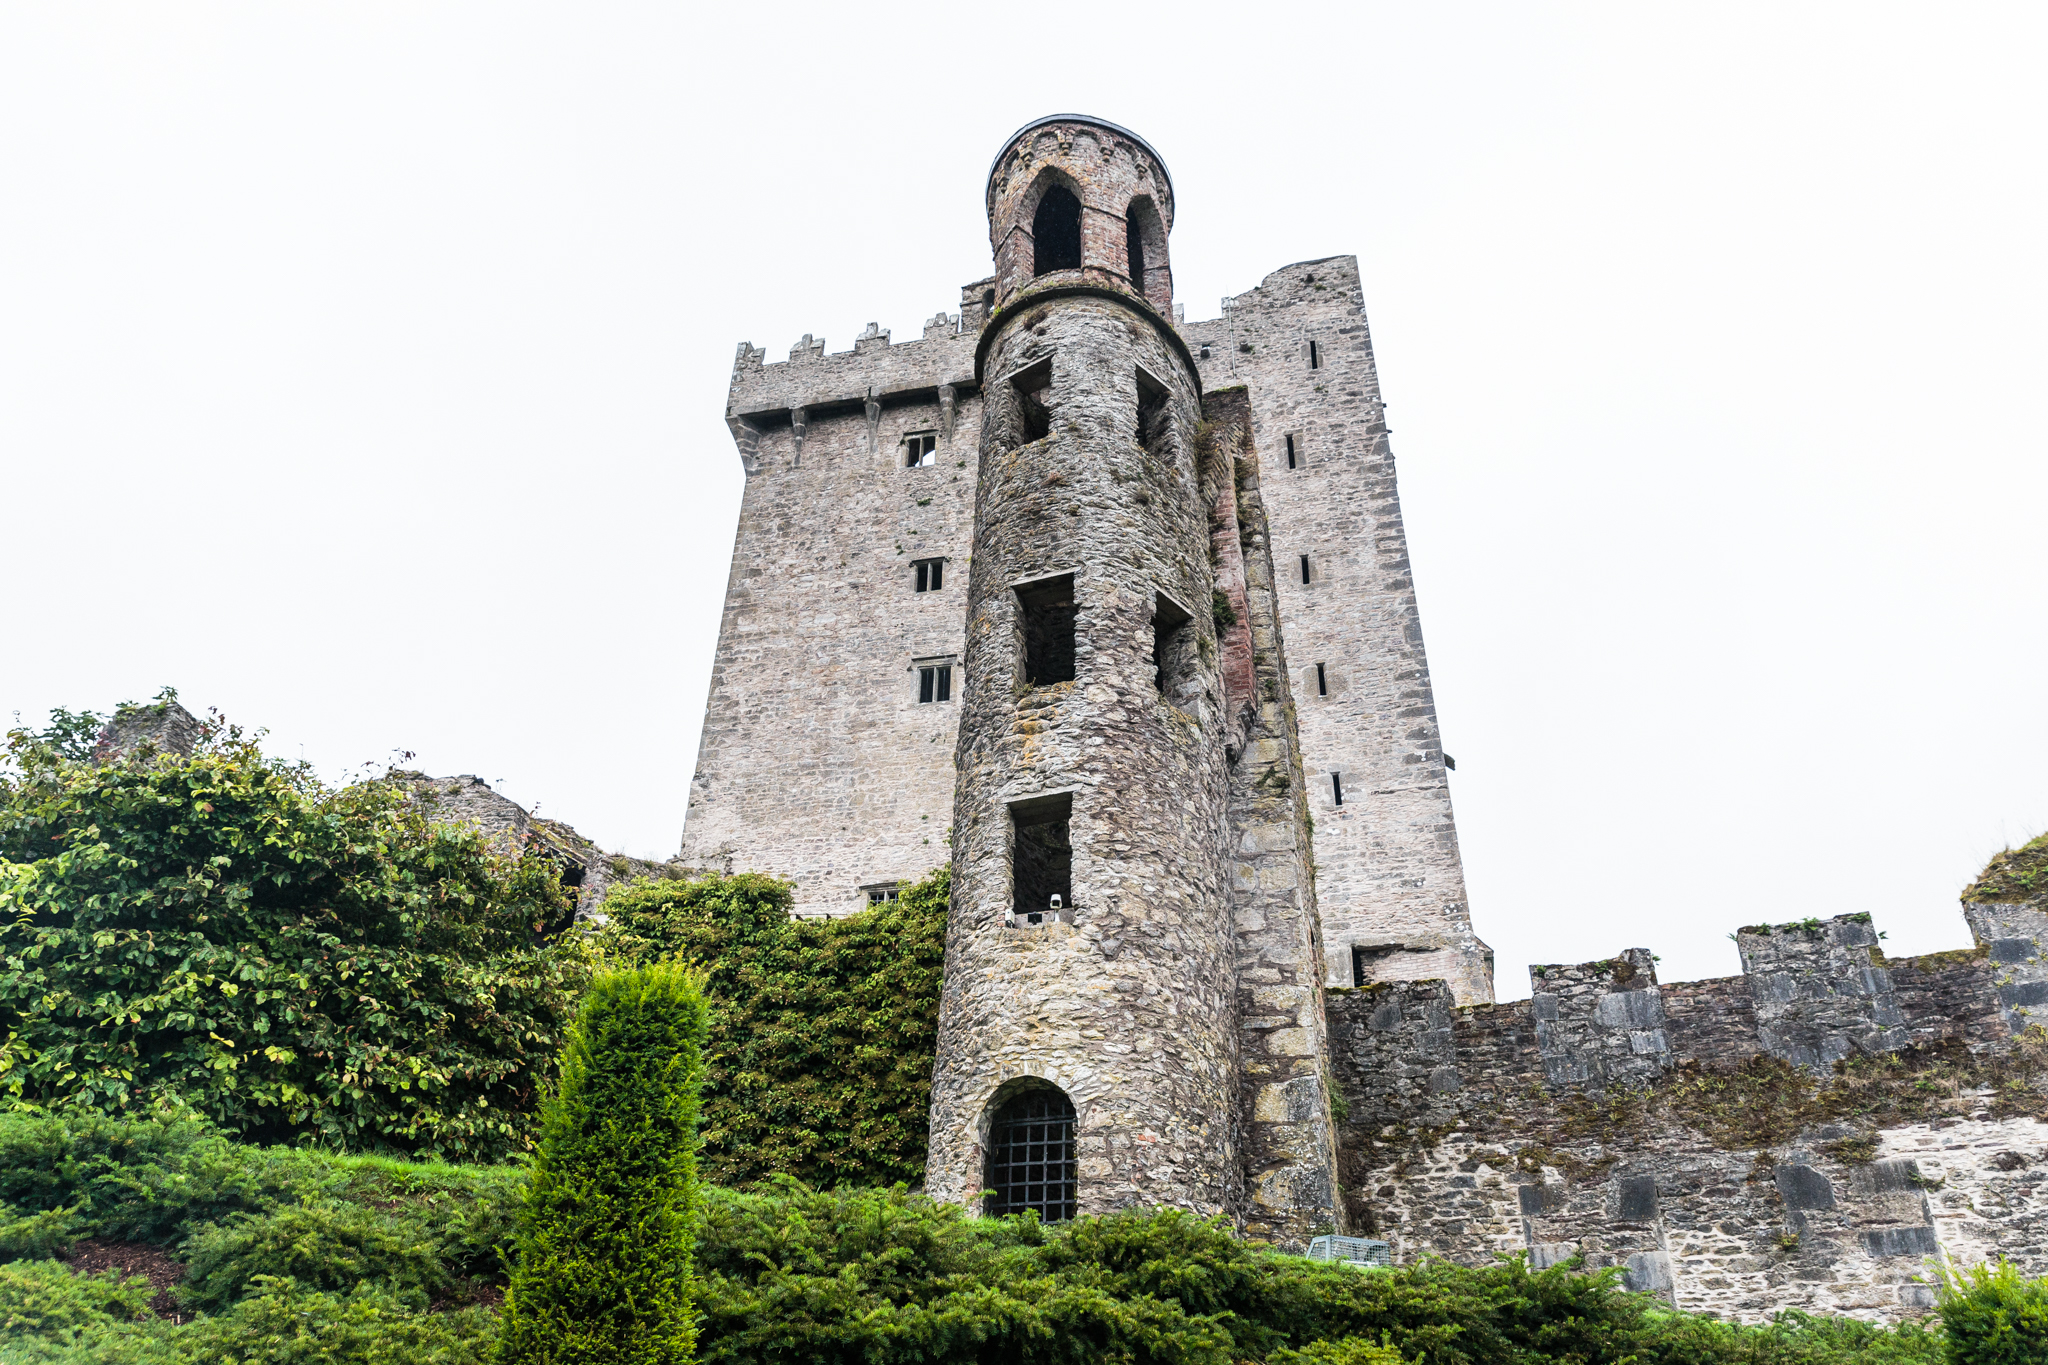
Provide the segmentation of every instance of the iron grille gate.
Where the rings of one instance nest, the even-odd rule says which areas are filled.
[[[987,1206],[989,1213],[999,1216],[1036,1208],[1042,1221],[1053,1222],[1072,1218],[1076,1211],[1076,1178],[1074,1152],[1075,1111],[1070,1101],[1058,1091],[1034,1091],[1007,1101],[992,1122],[991,1147],[987,1185],[994,1193]]]

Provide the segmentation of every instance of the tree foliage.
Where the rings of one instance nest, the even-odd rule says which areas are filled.
[[[753,874],[641,883],[612,894],[601,908],[609,920],[598,940],[606,954],[630,961],[685,960],[704,966],[713,1013],[706,1053],[704,1165],[707,1180],[736,1186],[773,1174],[789,1174],[814,1185],[914,1183],[923,1180],[950,879],[942,868],[889,902],[842,919],[792,921],[789,883]]]
[[[592,985],[565,1053],[560,1094],[549,1103],[520,1229],[517,1266],[505,1303],[499,1359],[514,1365],[668,1365],[691,1358],[695,1340],[692,1251],[700,1204],[695,1152],[706,1011],[700,974],[672,963],[605,975]]]
[[[474,828],[429,825],[401,787],[375,780],[329,790],[304,767],[268,759],[240,731],[217,724],[191,757],[141,756],[97,767],[43,734],[13,731],[0,788],[0,1085],[18,1101],[132,1111],[168,1096],[249,1139],[492,1159],[523,1147],[588,961],[553,864],[536,852],[498,854]]]

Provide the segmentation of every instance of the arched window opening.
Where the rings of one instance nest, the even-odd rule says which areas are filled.
[[[1063,186],[1056,185],[1047,189],[1040,201],[1033,220],[1034,260],[1033,275],[1042,275],[1052,271],[1079,268],[1082,263],[1081,230],[1081,206],[1077,198]]]
[[[1132,289],[1141,295],[1146,295],[1153,276],[1159,273],[1165,262],[1165,234],[1156,208],[1149,196],[1139,196],[1128,204],[1125,217],[1128,263],[1128,276]]]
[[[1141,295],[1145,290],[1145,254],[1142,233],[1134,217],[1127,221],[1128,278],[1133,289]]]
[[[1035,1209],[1044,1222],[1064,1221],[1075,1216],[1077,1200],[1073,1105],[1063,1092],[1049,1086],[1021,1093],[1002,1104],[992,1118],[985,1188],[992,1195],[985,1206],[990,1215],[1005,1216]]]

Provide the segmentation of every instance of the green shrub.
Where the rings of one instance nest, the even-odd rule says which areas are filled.
[[[490,1359],[496,1336],[496,1319],[488,1310],[468,1309],[451,1312],[422,1312],[368,1285],[347,1294],[313,1291],[286,1280],[258,1279],[255,1294],[221,1317],[201,1317],[169,1337],[180,1365],[481,1365]],[[129,1365],[115,1355],[104,1365]],[[147,1365],[148,1356],[133,1365]]]
[[[586,969],[580,934],[563,934],[571,911],[551,861],[537,852],[500,857],[474,828],[430,825],[400,785],[373,781],[328,791],[305,768],[263,758],[254,742],[218,728],[194,755],[96,765],[66,757],[61,744],[15,730],[0,779],[0,1022],[10,1036],[0,1050],[0,1084],[17,1099],[44,1106],[77,1101],[107,1112],[144,1112],[162,1100],[187,1106],[246,1139],[314,1143],[335,1148],[496,1158],[527,1145],[529,1124]]]
[[[1403,1365],[1401,1355],[1391,1347],[1371,1342],[1360,1337],[1335,1342],[1317,1341],[1299,1350],[1281,1348],[1268,1357],[1268,1365]]]
[[[145,1277],[124,1278],[113,1270],[96,1275],[77,1275],[55,1260],[22,1260],[0,1265],[0,1337],[61,1338],[113,1323],[131,1321],[148,1316],[148,1303],[155,1291]]]
[[[684,967],[667,964],[601,976],[588,992],[563,1057],[561,1092],[548,1106],[518,1239],[518,1260],[504,1308],[501,1360],[559,1365],[687,1361],[695,1343],[691,1259],[700,1203],[696,1167],[702,1052],[707,1025],[702,975]]]
[[[1979,1265],[1963,1271],[1943,1271],[1938,1281],[1939,1310],[1951,1365],[2037,1365],[2048,1360],[2048,1281],[2024,1279],[2014,1264],[2001,1259],[1994,1265]]]
[[[426,1308],[436,1292],[451,1287],[437,1234],[416,1216],[341,1202],[307,1202],[264,1213],[235,1215],[222,1225],[202,1230],[187,1243],[188,1269],[181,1297],[198,1308],[216,1313],[244,1296],[245,1289],[259,1277],[290,1278],[308,1290],[348,1290],[360,1285],[370,1285],[410,1309]]]
[[[789,884],[754,874],[636,884],[607,898],[600,943],[607,954],[628,961],[685,960],[704,965],[713,1014],[706,1050],[704,1176],[713,1183],[740,1186],[772,1174],[788,1174],[813,1185],[918,1183],[923,1179],[950,881],[943,868],[885,904],[838,920],[791,921]]]

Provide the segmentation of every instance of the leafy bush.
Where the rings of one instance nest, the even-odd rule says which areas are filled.
[[[789,884],[755,874],[636,884],[607,898],[599,941],[607,955],[628,961],[686,960],[705,966],[713,1012],[706,1052],[704,1174],[713,1183],[738,1186],[772,1174],[789,1174],[814,1185],[916,1183],[923,1178],[950,880],[943,868],[881,906],[838,920],[791,921]]]
[[[45,1105],[77,1101],[114,1114],[172,1098],[243,1138],[490,1160],[522,1148],[586,967],[580,934],[564,933],[572,911],[551,861],[536,852],[501,857],[474,828],[430,825],[399,786],[375,781],[329,791],[303,767],[266,759],[239,731],[218,726],[190,758],[139,756],[102,767],[67,756],[66,737],[12,732],[0,786],[0,1023],[12,1034],[0,1049],[0,1085],[19,1100]]]
[[[518,1260],[503,1314],[502,1360],[566,1365],[638,1362],[661,1365],[690,1358],[695,1339],[691,1265],[699,1202],[696,1155],[703,1045],[707,1023],[702,976],[679,965],[660,965],[601,976],[588,993],[563,1058],[561,1093],[548,1105],[518,1240]]]
[[[1996,1265],[1981,1265],[1962,1271],[1945,1271],[1938,1281],[1939,1308],[1951,1365],[2038,1365],[2048,1358],[2048,1281],[2024,1279],[2014,1265],[2001,1259]]]
[[[76,1275],[55,1260],[22,1260],[0,1265],[0,1337],[29,1336],[61,1340],[115,1322],[131,1321],[147,1316],[147,1305],[155,1291],[144,1277],[124,1278],[113,1270],[97,1275]]]
[[[336,1201],[308,1202],[263,1213],[234,1215],[227,1223],[200,1231],[186,1244],[189,1260],[186,1285],[180,1295],[197,1308],[217,1312],[244,1296],[245,1291],[258,1277],[284,1277],[312,1290],[348,1290],[368,1284],[411,1309],[426,1308],[435,1292],[451,1287],[436,1233],[418,1216]]]

